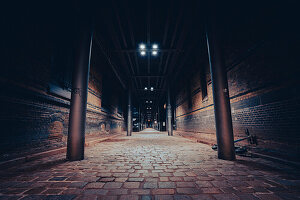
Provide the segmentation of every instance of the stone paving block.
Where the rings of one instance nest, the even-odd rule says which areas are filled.
[[[173,195],[155,195],[154,198],[156,200],[173,200],[173,198],[174,200]]]
[[[102,189],[87,189],[83,191],[83,194],[86,195],[106,195],[108,192],[108,190]]]
[[[62,189],[48,189],[44,191],[43,194],[59,194],[64,190]]]
[[[176,187],[184,187],[182,188],[196,187],[196,184],[193,182],[176,182]]]
[[[112,175],[112,173],[105,173],[101,172],[103,173],[97,173],[96,176],[103,177],[111,177]]]
[[[139,195],[145,195],[150,194],[150,189],[134,189],[130,190],[131,195],[132,194]]]
[[[152,178],[145,178],[145,182],[158,182],[159,180],[159,178],[154,178],[150,177]]]
[[[198,194],[202,193],[199,189],[195,188],[176,188],[177,193],[180,194]]]
[[[264,200],[280,200],[283,199],[278,196],[274,194],[255,194],[255,197],[256,195],[259,199]]]
[[[176,186],[174,182],[158,182],[158,187],[161,188],[176,188]]]
[[[173,176],[172,173],[168,173],[167,172],[163,173],[159,173],[159,176],[162,177],[169,177]]]
[[[129,177],[140,177],[142,175],[139,173],[133,173],[129,174]]]
[[[152,192],[153,195],[171,195],[175,194],[175,190],[173,189],[153,189]]]
[[[174,200],[192,200],[192,197],[191,197],[187,195],[174,195]]]
[[[141,200],[152,200],[152,197],[149,195],[143,195],[142,197],[141,195]]]
[[[50,188],[56,188],[69,187],[71,184],[71,182],[49,182],[46,186]]]
[[[112,182],[116,179],[113,177],[106,177],[108,178],[103,178],[99,179],[99,182]]]
[[[169,181],[169,178],[167,177],[161,177],[160,176],[159,181]]]
[[[113,181],[118,182],[125,182],[129,179],[127,178],[117,178]]]
[[[79,195],[74,199],[77,200],[98,200],[99,199],[97,195]]]
[[[0,198],[0,200],[16,200],[21,198],[23,196],[16,196],[18,195],[14,196],[1,195]]]
[[[24,200],[37,200],[41,199],[46,200],[71,200],[76,198],[76,195],[28,195],[21,199]]]
[[[121,187],[123,184],[124,183],[116,182],[109,182],[105,183],[105,184],[103,188],[121,188]]]
[[[11,188],[7,189],[1,192],[4,194],[15,194],[13,195],[21,194],[29,189],[21,188]]]
[[[33,188],[23,193],[26,194],[40,194],[47,189],[44,187],[39,187],[37,188]]]
[[[151,189],[159,187],[158,186],[157,182],[146,182],[143,184],[143,188],[147,189]]]
[[[234,194],[214,194],[213,197],[218,200],[239,200],[240,198]]]
[[[113,176],[116,177],[128,177],[129,175],[129,173],[113,173]]]
[[[144,178],[128,178],[128,180],[126,181],[131,182],[143,182],[144,180]]]
[[[139,200],[139,196],[137,195],[122,195],[119,200]]]
[[[192,199],[195,200],[214,200],[216,199],[211,196],[212,195],[206,194],[199,194],[197,195],[191,195]]]
[[[62,181],[67,179],[67,177],[52,177],[54,178],[50,178],[49,181]]]
[[[203,188],[199,189],[201,190],[201,193],[207,193],[212,194],[223,193],[220,189],[212,187],[206,187],[208,188]]]
[[[128,189],[112,189],[108,190],[108,195],[123,195],[128,194]]]
[[[119,196],[110,196],[106,195],[104,196],[99,196],[98,195],[97,200],[118,200]]]
[[[227,181],[213,181],[209,182],[214,186],[217,187],[231,187],[232,185]]]
[[[104,188],[103,187],[105,183],[101,182],[96,182],[94,183],[90,183],[85,186],[86,189],[92,188],[96,189],[100,188]]]
[[[125,188],[139,188],[140,186],[140,182],[125,182],[123,186]]]
[[[238,199],[245,200],[258,200],[260,199],[256,197],[252,194],[235,194],[240,198]]]
[[[82,188],[89,183],[87,182],[71,182],[71,184],[67,187],[72,188]]]
[[[201,188],[204,187],[213,187],[213,184],[212,186],[211,181],[196,181],[196,184],[199,185],[197,186]]]
[[[81,189],[75,188],[77,189],[73,188],[68,189],[64,190],[63,190],[62,194],[74,194],[78,195],[82,193],[83,191],[83,189]]]

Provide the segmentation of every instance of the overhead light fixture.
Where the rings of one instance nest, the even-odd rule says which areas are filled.
[[[152,51],[152,55],[155,56],[156,56],[158,52],[156,51]]]
[[[152,103],[152,101],[149,102]]]
[[[153,44],[152,47],[154,49],[158,49],[158,45],[157,44]]]
[[[147,86],[146,88],[145,86],[144,90],[148,90]]]
[[[140,44],[139,47],[141,50],[145,50],[146,48],[145,44]]]
[[[140,52],[141,56],[144,56],[148,53],[146,52],[151,52],[152,56],[157,56],[158,54],[159,48],[158,44],[152,44],[152,49],[147,49],[147,45],[143,43],[142,43],[139,45],[138,52]]]
[[[139,53],[143,56],[147,55],[146,54],[146,51],[142,51]]]
[[[152,87],[149,89],[152,91],[155,89]]]

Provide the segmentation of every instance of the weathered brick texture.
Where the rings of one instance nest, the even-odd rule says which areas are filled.
[[[245,129],[249,129],[250,133],[257,135],[259,144],[257,148],[261,148],[265,151],[277,153],[284,155],[290,154],[291,159],[295,159],[299,153],[299,141],[300,119],[299,115],[300,107],[300,98],[299,79],[295,76],[299,71],[293,64],[295,59],[287,55],[283,48],[289,44],[293,47],[292,43],[277,41],[271,41],[259,49],[254,54],[247,58],[237,65],[227,71],[230,96],[233,125],[235,139],[245,136]],[[216,143],[212,87],[210,80],[209,73],[207,73],[207,97],[203,99],[200,85],[199,72],[201,67],[206,67],[208,71],[208,64],[199,67],[198,72],[189,75],[191,80],[189,87],[182,87],[176,95],[176,123],[178,132],[186,136],[193,137],[205,143]],[[225,54],[227,59],[227,63],[234,59],[234,55]],[[189,101],[189,99],[187,90],[190,90],[191,96]],[[239,55],[235,54],[236,58]]]
[[[70,98],[70,79],[66,80],[67,73],[60,73],[63,69],[57,71],[51,64],[50,60],[39,60],[40,56],[35,58],[16,59],[8,62],[4,72],[0,76],[0,91],[1,89],[0,100],[1,109],[0,118],[1,134],[0,147],[1,153],[7,153],[7,150],[14,149],[20,147],[27,147],[40,146],[52,148],[65,145],[68,132]],[[110,109],[109,111],[102,106],[102,98],[103,84],[108,90],[112,90],[110,99],[122,99],[121,93],[117,92],[118,88],[115,83],[110,86],[111,82],[104,82],[102,77],[112,72],[103,67],[103,61],[96,60],[92,60],[89,82],[86,127],[86,136],[100,136],[110,134],[121,133],[124,128],[124,124],[123,113],[116,109]],[[122,106],[121,102],[117,100],[109,102],[111,107],[118,107]],[[52,78],[60,78],[65,81],[64,86]],[[43,52],[42,59],[50,52]],[[52,91],[48,88],[51,86],[57,89]],[[111,79],[112,83],[117,80]],[[56,76],[52,74],[57,72]]]

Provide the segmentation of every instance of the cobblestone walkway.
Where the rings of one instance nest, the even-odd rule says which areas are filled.
[[[149,130],[139,133],[135,133],[130,137],[125,136],[98,144],[94,147],[86,148],[86,158],[82,161],[71,162],[65,161],[65,155],[59,155],[30,162],[28,164],[5,170],[1,170],[0,189],[0,199],[103,199],[107,200],[114,199],[140,199],[144,200],[157,199],[202,199],[206,200],[215,199],[226,199],[231,200],[240,199],[244,200],[253,199],[268,199],[272,200],[283,199],[299,199],[300,191],[299,170],[289,170],[283,166],[275,165],[265,163],[257,164],[259,160],[252,158],[240,158],[234,162],[216,159],[216,152],[206,145],[194,142],[178,136],[169,137],[165,134]]]

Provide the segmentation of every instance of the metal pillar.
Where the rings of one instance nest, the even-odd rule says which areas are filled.
[[[173,136],[172,118],[172,111],[171,102],[170,91],[170,87],[168,87],[167,96],[167,126],[168,134],[169,136]]]
[[[132,134],[132,113],[131,102],[132,104],[131,99],[131,89],[132,88],[128,87],[128,111],[127,126],[127,136],[131,136]]]
[[[80,24],[78,37],[76,47],[74,67],[73,73],[72,86],[71,101],[69,119],[68,139],[67,144],[67,159],[72,161],[84,159],[85,130],[86,115],[88,83],[89,75],[90,62],[93,32],[91,23],[88,22]]]
[[[140,133],[141,129],[141,112],[140,114],[141,111],[140,106],[139,104],[139,109],[138,113],[139,115],[138,120],[139,118],[138,127],[140,129],[138,129]]]
[[[206,32],[206,36],[208,52],[212,83],[214,106],[216,131],[218,150],[218,158],[226,160],[235,160],[235,152],[234,145],[233,132],[231,112],[229,96],[227,77],[224,60],[223,59],[218,36],[216,34],[220,32],[216,29],[216,22],[215,16],[207,23]]]
[[[158,126],[158,131],[161,131],[160,116],[160,110],[158,105],[158,114],[157,118]]]

